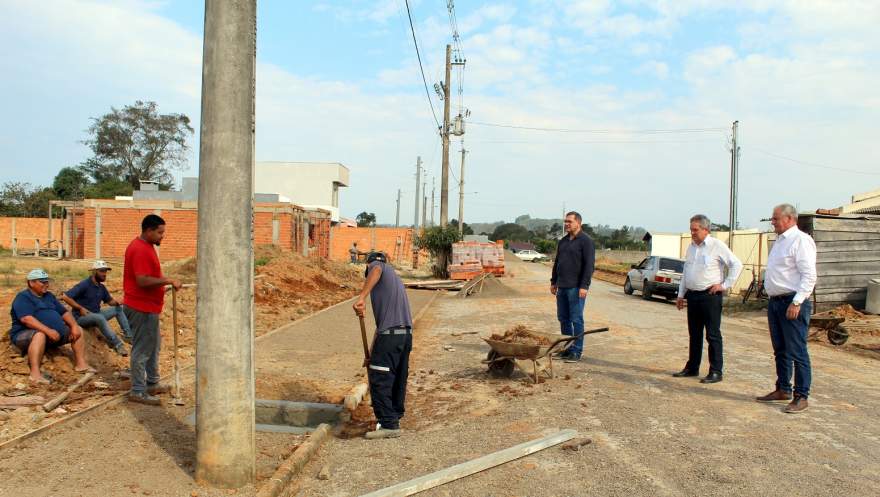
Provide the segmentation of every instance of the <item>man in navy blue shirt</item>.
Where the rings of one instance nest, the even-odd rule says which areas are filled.
[[[43,269],[34,269],[27,274],[28,288],[17,294],[13,301],[11,310],[12,326],[10,330],[10,342],[18,348],[22,354],[27,356],[30,369],[30,381],[36,383],[51,384],[51,377],[40,370],[41,361],[47,348],[57,348],[69,342],[74,353],[76,372],[96,372],[85,362],[85,347],[81,329],[77,324],[72,315],[57,299],[52,293],[48,291],[50,283],[49,275]]]
[[[564,222],[564,228],[568,235],[559,240],[551,278],[551,293],[557,297],[557,316],[560,323],[562,334],[572,336],[581,335],[584,331],[584,321],[583,314],[585,301],[591,282],[595,260],[595,250],[593,242],[582,230],[582,218],[579,213],[572,211],[567,213]],[[583,348],[583,335],[566,350],[562,357],[566,362],[576,362],[580,360]]]
[[[378,422],[375,430],[364,435],[368,439],[394,438],[400,436],[399,422],[404,412],[409,357],[412,347],[412,321],[410,308],[404,285],[392,267],[386,264],[386,255],[380,252],[371,252],[367,257],[366,281],[360,294],[353,306],[356,315],[363,317],[365,312],[365,299],[369,293],[376,326],[376,330],[368,363],[368,377],[373,408]]]
[[[62,300],[72,307],[74,316],[81,327],[98,327],[107,344],[122,356],[128,356],[128,352],[124,344],[111,328],[109,324],[110,319],[116,318],[126,337],[131,337],[131,332],[128,321],[119,302],[112,298],[104,283],[111,268],[107,263],[98,259],[93,265],[90,276],[80,282],[61,296]],[[102,302],[108,304],[107,308],[101,309]]]

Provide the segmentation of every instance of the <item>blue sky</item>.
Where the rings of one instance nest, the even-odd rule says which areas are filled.
[[[580,210],[590,222],[637,225],[656,230],[683,230],[691,213],[701,212],[726,223],[730,124],[741,121],[740,223],[757,228],[775,203],[792,202],[804,209],[841,206],[852,194],[880,188],[880,156],[874,137],[880,109],[880,33],[880,6],[877,2],[661,0],[531,0],[455,3],[467,67],[464,72],[464,106],[472,113],[464,139],[467,150],[466,221],[511,220],[524,212],[536,217],[559,216],[563,205]],[[258,1],[257,158],[261,160],[339,161],[351,168],[352,186],[341,194],[342,214],[352,217],[362,210],[376,212],[380,222],[393,222],[397,188],[403,189],[402,220],[412,219],[415,156],[421,155],[439,188],[439,141],[418,71],[403,0],[351,0],[302,2]],[[0,0],[0,40],[7,49],[0,53],[0,101],[6,118],[0,124],[0,179],[48,185],[59,168],[84,161],[89,151],[80,143],[91,118],[139,99],[156,101],[161,111],[188,113],[198,130],[203,3],[198,1]],[[411,3],[429,85],[441,79],[444,45],[452,40],[445,0],[415,0]],[[613,131],[567,133],[481,126],[480,122],[531,127]],[[646,134],[631,130],[720,128],[705,132]],[[451,185],[450,217],[457,215],[458,185]],[[457,178],[460,143],[452,144],[453,173]]]

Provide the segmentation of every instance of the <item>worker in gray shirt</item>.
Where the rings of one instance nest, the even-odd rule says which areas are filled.
[[[367,257],[366,281],[353,307],[357,316],[365,316],[365,298],[369,293],[376,325],[376,329],[368,363],[368,377],[373,409],[378,422],[375,430],[366,434],[366,439],[394,438],[400,436],[399,420],[404,416],[409,356],[412,349],[412,321],[410,308],[404,285],[392,267],[388,266],[385,254],[381,252],[371,252]]]

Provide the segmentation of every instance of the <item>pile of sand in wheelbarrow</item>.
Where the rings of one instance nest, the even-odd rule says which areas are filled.
[[[543,336],[523,325],[517,325],[507,330],[503,335],[497,334],[493,334],[490,339],[497,341],[530,345],[547,346],[551,345],[551,340]]]

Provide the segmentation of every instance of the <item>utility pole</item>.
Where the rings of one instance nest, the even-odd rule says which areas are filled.
[[[197,337],[196,364],[196,481],[213,487],[238,488],[255,483],[255,383],[254,372],[253,227],[256,18],[256,0],[209,0],[205,4],[202,83],[199,178],[197,272],[198,276],[196,321]]]
[[[400,209],[401,195],[401,191],[399,188],[398,191],[396,205],[396,222],[395,224],[398,229],[400,226]]]
[[[422,224],[423,227],[427,227],[427,216],[426,218],[427,210],[427,203],[426,186],[426,182],[424,182],[422,188],[423,193],[426,193],[423,195]]]
[[[431,214],[430,216],[431,226],[435,225],[434,219],[435,205],[435,177],[432,176],[432,184],[431,207]]]
[[[445,71],[445,85],[443,86],[444,98],[444,112],[443,129],[441,130],[442,144],[442,162],[440,212],[440,224],[441,228],[446,228],[448,221],[448,199],[449,153],[449,136],[450,102],[451,68],[451,45],[446,44]]]
[[[734,233],[736,228],[737,212],[738,182],[738,168],[739,148],[737,143],[738,121],[734,121],[732,127],[731,165],[730,194],[729,232],[728,245],[732,250]]]
[[[463,235],[463,227],[464,223],[463,219],[464,211],[464,182],[465,160],[465,156],[467,152],[462,145],[461,156],[461,161],[459,181],[459,212],[458,217],[459,229],[459,233]]]
[[[416,172],[416,179],[415,200],[414,202],[415,206],[414,221],[413,228],[417,230],[419,227],[419,211],[420,193],[421,175],[420,177],[421,169],[421,160],[420,156],[417,157]]]

